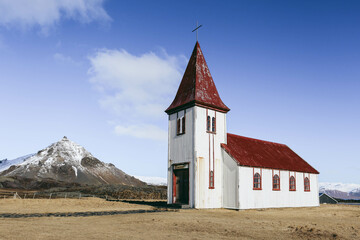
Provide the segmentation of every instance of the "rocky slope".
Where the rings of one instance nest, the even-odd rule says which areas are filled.
[[[131,186],[146,186],[146,183],[128,175],[113,165],[102,162],[96,158],[84,148],[64,137],[64,138],[46,148],[41,150],[35,155],[29,158],[17,165],[12,166],[6,170],[0,173],[0,178],[5,179],[14,179],[18,182],[25,182],[21,179],[31,180],[29,181],[40,183],[44,185],[44,182],[48,182],[52,185],[59,183],[66,184],[84,185],[115,184],[119,184]]]
[[[32,157],[32,156],[36,154],[29,154],[15,159],[10,160],[6,159],[0,160],[0,172],[5,170],[9,168],[10,166],[22,163],[24,161],[28,158]]]

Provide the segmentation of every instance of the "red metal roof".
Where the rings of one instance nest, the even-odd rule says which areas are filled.
[[[257,167],[287,170],[301,172],[312,173],[319,174],[319,172],[311,166],[304,160],[294,152],[286,145],[277,143],[260,140],[236,135],[232,134],[227,134],[227,144],[221,144],[222,148],[235,160],[236,160],[238,164],[242,166]]]
[[[195,105],[204,106],[216,109],[223,112],[227,112],[230,110],[222,101],[219,95],[213,80],[198,42],[196,42],[193,52],[189,61],[181,82],[175,98],[170,106],[164,111],[169,114],[186,107],[194,106]]]

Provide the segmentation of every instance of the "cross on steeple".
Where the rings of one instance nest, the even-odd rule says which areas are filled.
[[[196,27],[192,32],[196,31],[196,43],[198,40],[198,30],[201,26],[202,28],[202,25],[198,26],[198,20],[196,26]]]

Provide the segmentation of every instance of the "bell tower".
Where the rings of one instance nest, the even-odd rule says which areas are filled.
[[[168,204],[176,203],[197,208],[215,208],[222,207],[222,164],[221,143],[226,143],[227,136],[226,123],[226,113],[230,110],[221,100],[198,42],[196,43],[174,100],[165,112],[169,115],[168,137]]]

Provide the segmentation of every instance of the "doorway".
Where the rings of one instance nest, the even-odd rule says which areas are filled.
[[[173,172],[173,201],[174,203],[185,204],[189,204],[189,170],[188,168],[186,169],[174,169]]]

